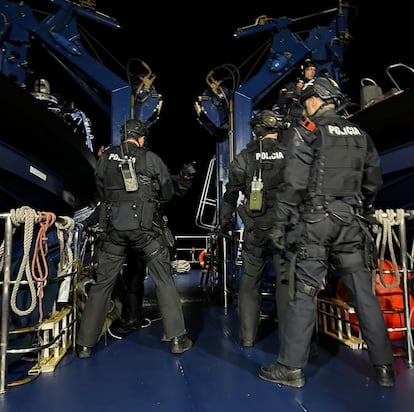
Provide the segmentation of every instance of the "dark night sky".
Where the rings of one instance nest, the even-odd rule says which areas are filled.
[[[337,7],[339,2],[335,0],[320,0],[316,2],[302,2],[300,11],[296,6],[299,2],[280,2],[265,0],[256,0],[247,7],[241,5],[240,1],[217,1],[193,2],[193,6],[185,6],[180,2],[140,2],[121,0],[96,0],[97,9],[117,20],[122,27],[119,31],[107,28],[97,29],[99,40],[105,47],[125,67],[129,58],[137,58],[147,63],[157,76],[154,85],[163,98],[163,106],[159,121],[151,127],[151,146],[165,161],[173,172],[177,172],[182,164],[190,160],[197,160],[199,167],[199,172],[189,196],[173,201],[169,208],[171,226],[176,233],[199,233],[193,221],[208,162],[215,153],[215,140],[197,121],[193,104],[206,88],[205,77],[210,70],[222,64],[233,64],[239,67],[248,56],[248,48],[261,46],[253,39],[234,39],[233,34],[237,28],[252,24],[258,16],[264,15],[274,18],[285,16],[294,18],[312,15]],[[359,82],[362,77],[374,78],[386,90],[392,87],[385,74],[385,68],[390,64],[398,62],[414,65],[414,55],[409,55],[412,26],[406,8],[407,3],[400,0],[390,2],[388,6],[373,7],[371,1],[348,1],[350,5],[363,4],[350,8],[349,31],[351,39],[345,55],[344,71],[350,79],[342,88],[354,102],[359,102]],[[112,62],[114,71],[125,79],[126,73],[120,66]],[[307,30],[320,22],[320,15],[304,25]],[[100,120],[92,118],[92,127]],[[331,19],[334,14],[328,14],[327,21]],[[179,217],[174,213],[180,210]]]
[[[249,55],[248,48],[260,46],[255,39],[234,39],[233,34],[237,28],[252,24],[258,16],[264,15],[275,18],[286,16],[293,18],[311,15],[338,7],[339,1],[302,2],[300,11],[296,6],[299,2],[278,2],[266,0],[256,0],[247,7],[236,1],[217,1],[195,2],[193,7],[185,7],[179,2],[171,2],[165,6],[157,2],[136,3],[137,12],[124,5],[131,3],[126,1],[109,1],[97,0],[98,9],[117,19],[123,29],[111,34],[108,49],[122,61],[126,62],[129,57],[136,57],[146,62],[157,76],[154,86],[162,95],[164,103],[159,121],[151,128],[151,147],[162,156],[174,172],[183,162],[195,159],[198,163],[200,171],[190,194],[187,198],[174,200],[169,208],[171,226],[177,233],[193,233],[198,230],[193,223],[198,199],[207,164],[215,152],[215,139],[197,122],[193,106],[196,99],[206,88],[205,78],[208,72],[219,65],[228,63],[240,66]],[[387,90],[392,86],[385,74],[385,69],[389,64],[400,62],[414,65],[414,57],[408,54],[407,43],[410,24],[405,2],[398,0],[390,3],[388,7],[373,7],[372,2],[348,1],[350,5],[363,4],[350,8],[349,31],[351,39],[345,55],[344,70],[350,80],[343,87],[353,101],[359,102],[359,82],[362,77],[372,77]],[[305,29],[311,28],[320,22],[320,15],[304,24]],[[174,213],[180,209],[179,217]],[[334,14],[327,14],[329,20]]]

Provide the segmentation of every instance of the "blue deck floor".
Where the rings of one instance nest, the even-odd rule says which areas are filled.
[[[198,282],[199,272],[194,270],[187,274],[177,275],[175,279],[183,295],[186,285],[192,282],[192,299],[184,298],[184,307],[189,333],[194,342],[194,348],[181,355],[171,355],[168,343],[161,342],[162,326],[160,320],[155,320],[149,327],[138,330],[120,340],[110,336],[101,339],[90,358],[80,360],[72,352],[65,355],[53,372],[43,373],[31,382],[9,388],[0,398],[0,412],[56,411],[63,412],[116,412],[148,411],[171,412],[222,412],[230,410],[240,412],[263,411],[294,412],[357,412],[361,411],[410,412],[414,411],[414,368],[409,368],[404,357],[395,357],[396,383],[395,388],[381,388],[374,380],[374,372],[369,362],[366,350],[354,350],[336,341],[322,338],[319,344],[317,355],[311,359],[305,370],[307,384],[299,390],[262,381],[257,376],[260,366],[273,363],[278,347],[276,323],[271,319],[263,319],[259,339],[254,348],[242,348],[238,342],[237,312],[231,303],[227,309],[207,298],[204,292],[193,284]],[[18,376],[20,366],[18,362],[10,367],[8,380]]]

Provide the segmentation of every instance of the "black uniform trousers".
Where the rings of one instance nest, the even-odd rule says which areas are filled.
[[[253,228],[249,230],[245,229],[242,253],[243,261],[242,272],[239,290],[238,303],[238,307],[240,327],[240,339],[243,341],[249,341],[254,342],[257,334],[260,318],[262,298],[261,292],[263,279],[267,256],[272,256],[274,270],[276,277],[276,286],[275,291],[277,316],[278,320],[278,330],[280,335],[283,328],[283,318],[288,302],[288,284],[286,283],[285,266],[285,262],[281,257],[280,253],[270,247],[268,238],[269,230],[262,230]]]
[[[124,293],[123,294],[123,312],[122,316],[125,321],[138,321],[142,319],[143,313],[143,303],[145,290],[144,283],[146,277],[147,271],[146,265],[143,259],[138,257],[136,253],[129,252],[127,259],[126,264],[123,268],[122,276]]]
[[[299,251],[296,259],[295,272],[296,286],[295,295],[290,301],[286,312],[284,333],[282,337],[280,350],[277,361],[289,367],[302,368],[307,364],[311,339],[314,332],[317,313],[317,295],[312,296],[299,287],[298,283],[312,287],[319,290],[328,270],[328,264],[331,263],[343,273],[342,281],[355,308],[361,330],[362,337],[367,345],[370,360],[373,365],[391,364],[393,360],[392,347],[378,299],[373,292],[372,275],[366,264],[364,254],[364,233],[356,217],[351,215],[335,217],[330,215],[317,215],[309,213],[302,216],[302,220],[298,227],[300,232]]]
[[[78,345],[92,347],[97,343],[102,332],[106,316],[110,308],[112,291],[117,281],[126,258],[126,249],[131,249],[143,257],[147,263],[148,271],[154,282],[160,311],[162,318],[164,331],[167,338],[172,338],[186,333],[181,301],[172,276],[169,250],[162,245],[162,241],[152,236],[158,236],[153,232],[144,232],[136,230],[126,231],[113,230],[108,233],[108,237],[98,254],[97,276],[96,281],[90,288],[81,321],[76,341]]]

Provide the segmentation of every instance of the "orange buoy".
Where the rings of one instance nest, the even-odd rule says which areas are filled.
[[[390,288],[383,285],[379,276],[376,276],[375,292],[379,300],[380,306],[383,312],[385,322],[388,329],[399,328],[405,328],[403,293],[402,282],[395,287]],[[396,276],[392,261],[384,260],[382,277],[385,285],[394,285]],[[336,298],[348,303],[349,299],[346,291],[341,281],[339,281],[337,287]],[[400,340],[404,335],[404,331],[388,331],[391,340]],[[350,321],[357,323],[357,315],[353,314],[349,314]],[[414,307],[414,298],[411,293],[409,296],[410,307]],[[359,327],[353,323],[351,326],[354,331],[359,332]],[[414,317],[411,321],[411,326],[414,327]],[[401,270],[400,266],[398,266],[398,270]],[[409,272],[409,277],[412,277]]]
[[[209,268],[208,262],[207,264],[205,261],[205,257],[207,253],[207,249],[203,249],[200,253],[198,258],[201,268],[204,269],[208,270]]]

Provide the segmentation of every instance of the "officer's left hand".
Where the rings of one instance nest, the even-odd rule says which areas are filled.
[[[223,219],[219,228],[219,232],[223,235],[232,237],[235,227],[234,221],[232,219],[231,221],[225,220]]]
[[[180,172],[181,177],[182,177],[187,180],[192,180],[195,174],[196,174],[196,170],[195,165],[196,167],[196,162],[194,161],[191,162],[183,165],[183,166]]]

